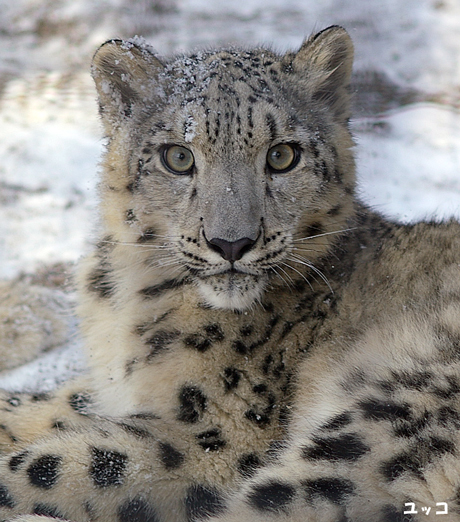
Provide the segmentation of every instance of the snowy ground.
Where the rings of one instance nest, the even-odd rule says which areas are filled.
[[[92,86],[88,72],[91,56],[97,46],[110,37],[144,36],[162,54],[211,45],[271,43],[278,51],[299,46],[305,36],[330,24],[340,24],[348,29],[356,45],[355,112],[354,129],[356,136],[361,197],[387,214],[405,221],[428,217],[460,216],[460,0],[321,0],[247,0],[243,2],[224,2],[218,0],[8,0],[0,1],[0,277],[10,279],[22,273],[35,274],[44,267],[76,262],[88,247],[94,215],[97,162],[102,148]],[[40,364],[35,363],[4,377],[2,384],[14,387],[28,384],[36,378],[46,387],[54,382],[56,374],[70,373],[82,364],[71,346],[56,354],[48,354]]]

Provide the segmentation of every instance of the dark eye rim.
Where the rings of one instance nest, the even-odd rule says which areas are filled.
[[[193,154],[191,150],[181,145],[175,144],[168,144],[161,147],[160,152],[160,156],[162,164],[168,171],[175,175],[182,176],[193,175],[195,168],[195,159]],[[169,150],[174,147],[178,147],[189,151],[192,156],[193,160],[192,166],[188,170],[184,171],[179,171],[172,168],[168,163],[166,157]]]
[[[274,168],[270,166],[267,160],[266,163],[266,167],[268,171],[272,174],[282,174],[290,171],[294,169],[298,164],[300,160],[302,150],[299,144],[291,142],[282,142],[274,145],[269,148],[267,152],[267,158],[269,152],[275,147],[281,145],[287,145],[292,148],[294,153],[294,157],[292,161],[288,167],[284,169],[279,170]]]

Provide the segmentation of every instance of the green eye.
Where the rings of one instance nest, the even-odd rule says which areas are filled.
[[[194,158],[192,152],[186,148],[177,145],[173,145],[164,149],[162,156],[163,165],[175,174],[190,174],[194,164]]]
[[[272,172],[282,173],[290,170],[297,165],[300,155],[298,147],[290,144],[279,144],[269,149],[267,156],[267,165]]]

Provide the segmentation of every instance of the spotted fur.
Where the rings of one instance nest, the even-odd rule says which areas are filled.
[[[460,520],[460,403],[460,225],[456,222],[403,225],[390,222],[361,204],[355,197],[353,142],[348,128],[352,43],[343,28],[331,27],[308,39],[297,52],[279,55],[267,49],[228,49],[162,59],[138,41],[109,41],[95,54],[92,71],[98,91],[102,120],[108,140],[101,181],[101,239],[79,270],[79,312],[90,368],[89,375],[45,396],[3,394],[0,418],[0,515],[3,520],[19,514],[21,522],[34,522],[36,515],[75,521],[146,522],[253,521],[384,522],[409,520],[404,511],[406,501],[432,508],[411,516],[410,520],[436,520],[436,502],[448,504],[448,520]]]

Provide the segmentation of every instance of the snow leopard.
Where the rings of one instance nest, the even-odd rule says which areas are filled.
[[[92,65],[106,145],[101,167],[98,240],[77,271],[78,312],[89,371],[50,393],[1,393],[0,518],[25,522],[60,519],[76,522],[285,522],[383,522],[460,520],[460,225],[456,220],[399,224],[366,207],[356,195],[354,143],[350,128],[353,45],[345,28],[332,26],[306,39],[299,50],[280,54],[265,47],[211,49],[163,58],[140,39],[108,41],[97,50]]]

